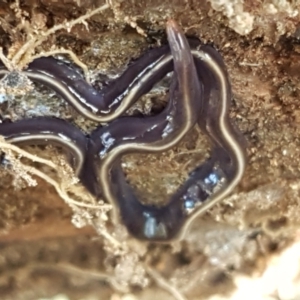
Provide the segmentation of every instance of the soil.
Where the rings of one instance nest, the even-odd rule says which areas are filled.
[[[170,18],[176,19],[188,36],[198,37],[205,43],[213,44],[221,53],[228,70],[232,86],[233,98],[230,116],[245,137],[247,148],[248,163],[245,175],[231,197],[216,205],[198,219],[182,242],[178,243],[158,244],[129,241],[147,249],[142,259],[182,293],[188,300],[208,299],[219,294],[227,300],[236,288],[235,277],[241,275],[250,276],[263,272],[273,256],[279,254],[296,240],[299,232],[300,217],[298,204],[300,185],[300,120],[299,95],[300,52],[299,15],[294,15],[298,4],[288,4],[280,6],[270,1],[270,7],[260,1],[241,1],[244,10],[254,17],[253,26],[249,26],[249,33],[242,35],[232,22],[225,8],[214,10],[211,5],[217,1],[181,0],[140,0],[136,1],[111,1],[111,7],[87,20],[88,26],[81,24],[74,26],[70,31],[60,30],[38,47],[37,52],[48,51],[53,44],[58,48],[71,49],[96,75],[108,78],[120,74],[129,62],[151,48],[166,42],[165,23]],[[2,167],[0,186],[0,299],[53,299],[57,300],[78,299],[149,299],[155,295],[159,299],[174,299],[174,295],[157,285],[150,275],[150,285],[144,288],[132,285],[122,292],[101,274],[114,274],[113,270],[107,271],[107,265],[114,266],[114,257],[105,253],[105,242],[90,225],[78,230],[71,222],[73,211],[57,194],[53,187],[39,179],[37,187],[26,187],[16,190],[12,185],[12,176]],[[143,202],[161,203],[183,182],[190,171],[207,157],[210,147],[205,137],[196,128],[175,148],[159,155],[132,154],[124,157],[123,163],[127,178],[134,187]],[[44,87],[37,85],[33,93],[17,98],[12,104],[1,103],[1,110],[15,119],[42,114],[40,110],[30,111],[30,107],[37,107],[37,94],[39,105],[48,106],[47,115],[58,116],[69,120],[87,132],[96,127],[96,123],[86,121],[56,95]],[[31,26],[50,28],[66,20],[70,20],[85,14],[88,10],[104,4],[102,1],[61,0],[31,0],[21,1],[20,6]],[[7,27],[16,29],[20,20],[11,6],[15,1],[0,1],[0,43],[6,54],[17,39]],[[164,106],[168,99],[167,86],[164,82],[161,86],[142,98],[129,113],[141,113],[148,114]],[[39,153],[37,149],[28,149],[33,153]],[[235,16],[242,13],[240,9],[235,11]],[[277,9],[273,14],[269,8]]]

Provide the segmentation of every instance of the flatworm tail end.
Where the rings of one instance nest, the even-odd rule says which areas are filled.
[[[170,89],[170,97],[177,107],[177,111],[174,116],[176,126],[181,127],[182,134],[177,141],[179,141],[194,125],[196,123],[203,108],[203,87],[197,76],[197,72],[189,43],[182,30],[174,20],[169,20],[166,25],[166,29],[172,57],[173,61],[174,74],[172,83]],[[178,125],[182,123],[182,126]]]
[[[190,47],[188,42],[182,30],[174,20],[169,20],[166,25],[166,29],[169,43],[173,59],[174,59],[174,65],[176,68],[176,62],[179,61],[183,62],[187,64],[193,63],[193,59],[191,53]]]

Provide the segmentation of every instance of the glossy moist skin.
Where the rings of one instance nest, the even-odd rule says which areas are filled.
[[[116,223],[121,221],[135,238],[156,241],[164,241],[182,236],[196,216],[230,193],[240,180],[245,169],[245,157],[238,133],[231,124],[228,115],[231,98],[231,90],[226,70],[221,57],[213,47],[200,44],[198,40],[187,40],[184,34],[175,22],[171,20],[167,24],[167,30],[169,45],[151,50],[129,66],[127,70],[107,87],[99,92],[86,83],[75,70],[52,58],[42,58],[33,62],[25,73],[33,80],[43,83],[53,89],[87,118],[101,122],[112,121],[104,127],[100,126],[87,138],[76,128],[64,121],[52,118],[39,118],[21,121],[11,124],[0,124],[0,133],[13,143],[21,142],[38,143],[47,141],[57,143],[72,153],[76,162],[74,167],[78,176],[91,193],[113,204],[112,220]],[[168,150],[179,142],[196,123],[212,142],[212,156],[203,164],[195,167],[186,181],[170,199],[166,205],[162,207],[141,204],[131,186],[127,183],[120,164],[121,158],[124,154],[139,152],[158,152]],[[170,98],[167,107],[159,114],[149,117],[118,117],[143,94],[148,92],[156,83],[174,69],[170,92]],[[6,69],[0,69],[0,75],[8,74]]]
[[[39,117],[37,118],[20,120],[15,122],[5,121],[0,124],[0,135],[4,136],[6,140],[14,144],[41,145],[46,144],[50,144],[62,147],[64,151],[71,154],[71,160],[70,162],[77,176],[81,173],[84,162],[87,149],[87,139],[81,130],[64,120],[50,117]]]
[[[130,117],[121,118],[110,123],[107,127],[98,129],[92,133],[87,158],[90,162],[90,167],[85,169],[95,172],[89,174],[98,184],[91,186],[90,190],[108,200],[117,207],[113,219],[117,223],[119,216],[131,234],[138,238],[159,241],[168,240],[181,236],[195,217],[214,203],[229,194],[239,181],[243,173],[245,165],[244,149],[240,144],[238,133],[232,128],[228,116],[228,110],[231,99],[231,90],[224,64],[216,50],[209,46],[203,46],[198,44],[198,48],[191,49],[182,31],[174,22],[169,22],[167,26],[168,36],[171,52],[166,54],[161,60],[161,65],[166,67],[173,58],[174,68],[174,74],[170,89],[170,97],[169,102],[165,110],[156,116],[142,119]],[[202,165],[196,167],[187,180],[169,200],[168,204],[162,207],[141,204],[136,197],[132,188],[126,181],[120,165],[120,158],[125,154],[139,151],[146,152],[155,152],[167,150],[179,142],[182,138],[194,125],[197,121],[201,129],[210,137],[213,147],[211,158]],[[98,159],[98,167],[94,162],[94,158]]]
[[[156,72],[149,73],[148,70],[153,70],[152,66],[158,63],[161,56],[168,51],[168,45],[151,50],[132,63],[122,75],[116,79],[110,82],[110,84],[99,91],[88,84],[79,72],[75,69],[62,62],[51,57],[44,57],[34,60],[23,73],[32,81],[41,83],[55,91],[81,114],[85,117],[96,122],[105,123],[114,120],[122,114],[144,94],[150,91],[154,84],[161,80],[166,74],[156,67]],[[6,75],[10,72],[3,66],[0,69],[0,76]],[[168,73],[172,68],[170,63]]]

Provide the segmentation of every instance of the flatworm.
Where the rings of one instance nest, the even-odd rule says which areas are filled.
[[[245,152],[240,140],[239,133],[234,129],[229,121],[228,111],[231,99],[231,91],[226,70],[221,58],[215,49],[210,46],[201,45],[191,50],[186,38],[175,22],[169,21],[167,27],[168,37],[171,50],[171,54],[165,54],[160,61],[161,65],[167,66],[170,61],[174,60],[174,74],[170,89],[170,100],[164,111],[157,115],[145,118],[128,117],[120,118],[112,122],[106,127],[95,130],[91,135],[85,171],[83,178],[90,191],[103,197],[116,207],[112,220],[117,223],[120,217],[132,235],[140,239],[155,240],[166,240],[182,236],[193,219],[209,207],[229,194],[241,179],[245,166]],[[196,167],[187,180],[163,207],[142,204],[136,197],[133,190],[127,182],[120,166],[120,159],[124,154],[138,152],[157,152],[169,149],[179,142],[189,131],[197,121],[202,130],[211,140],[213,147],[211,158],[201,166]]]
[[[63,62],[51,57],[45,57],[39,58],[30,63],[27,69],[20,73],[25,75],[34,82],[38,82],[52,89],[77,110],[81,114],[88,119],[102,123],[106,123],[115,119],[121,115],[143,95],[150,91],[154,84],[161,80],[166,74],[165,70],[161,71],[160,60],[164,53],[168,52],[168,46],[163,46],[151,50],[129,65],[129,66],[122,75],[109,83],[109,85],[104,87],[99,91],[86,82],[80,73]],[[7,76],[13,74],[2,65],[0,68],[0,77]],[[172,71],[170,63],[168,72]]]
[[[124,73],[101,91],[97,91],[86,82],[79,73],[53,58],[40,58],[31,63],[25,73],[31,80],[39,82],[53,89],[87,118],[101,123],[110,122],[107,126],[96,129],[86,138],[80,130],[64,121],[51,118],[38,118],[20,121],[10,124],[0,124],[0,133],[13,143],[26,142],[31,144],[48,142],[57,143],[73,154],[73,166],[82,182],[90,192],[114,205],[112,219],[113,223],[123,222],[131,234],[137,238],[152,241],[164,241],[183,236],[195,218],[229,194],[241,180],[246,164],[245,150],[240,138],[240,134],[231,123],[228,112],[231,100],[231,89],[226,68],[221,57],[214,48],[194,40],[188,40],[175,22],[171,20],[167,24],[167,30],[169,45],[153,49],[130,65]],[[195,167],[181,187],[171,196],[167,204],[161,207],[142,204],[136,197],[133,189],[127,182],[121,167],[121,159],[124,154],[140,152],[154,153],[167,150],[179,143],[182,139],[196,124],[210,140],[212,145],[211,157],[204,163]],[[148,117],[120,117],[140,96],[146,93],[161,79],[174,69],[170,92],[170,99],[165,109],[159,114]],[[2,68],[0,75],[8,75],[8,71]]]
[[[0,134],[9,142],[15,144],[40,145],[50,144],[62,147],[67,154],[71,154],[71,159],[70,163],[73,168],[76,175],[79,176],[83,166],[87,149],[87,139],[83,133],[76,127],[64,120],[50,117],[37,117],[39,118],[25,119],[14,122],[5,121],[0,124]]]

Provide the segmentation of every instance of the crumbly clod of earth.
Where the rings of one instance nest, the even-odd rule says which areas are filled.
[[[143,245],[129,238],[121,227],[115,233],[121,245],[104,244],[108,241],[97,235],[92,227],[75,228],[70,221],[75,212],[64,203],[50,185],[39,179],[37,187],[15,190],[12,186],[12,176],[1,170],[0,192],[1,240],[0,259],[0,287],[2,299],[54,299],[60,295],[66,299],[101,299],[145,299],[159,295],[161,299],[235,299],[235,291],[247,286],[250,291],[255,289],[248,277],[266,274],[269,265],[290,250],[297,249],[299,218],[300,161],[299,58],[299,1],[214,1],[114,1],[109,2],[110,8],[69,29],[57,31],[35,49],[35,54],[46,52],[54,45],[59,49],[71,49],[91,71],[93,84],[98,85],[97,78],[108,80],[121,73],[128,62],[142,53],[149,47],[165,42],[164,26],[167,19],[172,17],[181,25],[189,36],[196,36],[215,45],[223,56],[232,82],[233,100],[231,115],[247,140],[248,164],[245,176],[233,195],[214,207],[196,222],[184,242],[164,245]],[[209,144],[196,128],[178,147],[160,155],[131,155],[124,158],[123,167],[131,183],[145,202],[157,199],[160,203],[177,188],[191,169],[209,154]],[[12,57],[21,46],[28,27],[34,33],[82,16],[90,9],[103,5],[102,1],[31,1],[20,2],[21,11],[17,11],[13,1],[0,2],[0,43],[7,57]],[[35,86],[32,92],[14,97],[0,103],[1,112],[14,119],[43,115],[51,115],[71,120],[87,132],[98,125],[82,118],[54,93],[40,86]],[[164,84],[143,98],[129,113],[151,113],[152,108],[162,108],[168,99]],[[124,253],[126,258],[122,266],[130,266],[130,272],[135,272],[132,265],[139,257],[136,281],[148,280],[150,286],[136,289],[130,285],[123,287],[127,272],[116,281],[115,271],[120,267]],[[290,299],[281,287],[279,295],[276,286],[270,286],[270,290],[261,292],[269,299]],[[160,275],[167,282],[168,289],[156,280]],[[297,300],[297,288],[289,287]],[[160,274],[154,277],[148,267]],[[29,149],[34,154],[39,154],[41,150]],[[98,233],[104,224],[99,222]],[[83,218],[82,210],[77,216]],[[25,21],[17,26],[21,19]]]

